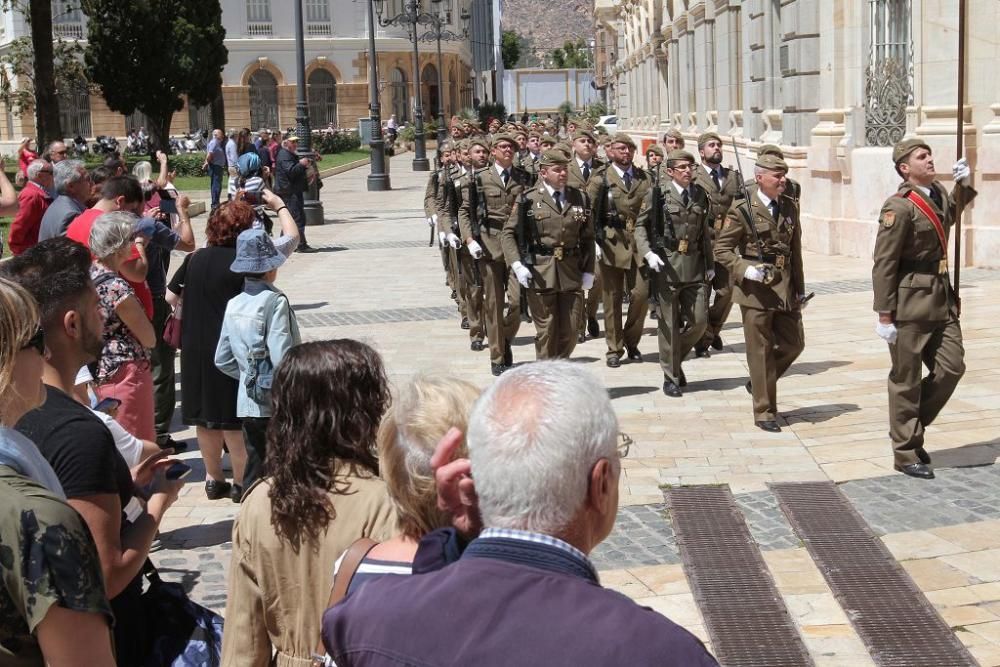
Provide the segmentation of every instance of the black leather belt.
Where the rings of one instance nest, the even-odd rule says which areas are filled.
[[[761,256],[741,255],[742,258],[750,261],[761,262],[774,265],[777,268],[784,268],[789,256],[781,254],[765,254]]]
[[[553,247],[543,246],[534,246],[532,250],[534,254],[541,256],[556,256],[560,258],[564,256],[572,256],[578,254],[580,248],[576,247],[571,247],[557,246]]]
[[[942,273],[941,268],[941,260],[899,260],[898,272],[903,273],[917,273],[935,275]]]

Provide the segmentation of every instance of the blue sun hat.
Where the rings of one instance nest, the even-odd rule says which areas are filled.
[[[242,274],[263,274],[278,268],[285,262],[286,258],[283,254],[277,251],[269,235],[261,228],[253,228],[244,231],[238,236],[236,246],[236,258],[229,268],[232,272]]]
[[[237,163],[237,169],[239,174],[245,178],[252,176],[259,175],[261,167],[261,161],[259,155],[254,152],[249,152],[239,156]]]

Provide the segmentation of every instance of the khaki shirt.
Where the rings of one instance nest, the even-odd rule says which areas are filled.
[[[501,245],[500,234],[525,186],[531,178],[529,174],[516,167],[511,167],[511,176],[506,186],[495,167],[491,165],[476,172],[476,181],[479,198],[485,202],[486,218],[478,220],[480,227],[480,236],[478,240],[483,249],[485,260],[503,260],[503,251]],[[478,212],[473,211],[470,192],[471,180],[467,179],[462,182],[461,201],[459,212],[459,222],[463,241],[473,238],[472,227],[472,216]]]
[[[638,255],[644,257],[649,251],[655,251],[665,264],[661,271],[667,284],[680,284],[706,281],[706,270],[713,267],[713,257],[709,211],[711,205],[707,194],[702,187],[693,183],[689,189],[691,195],[688,205],[684,205],[682,195],[678,193],[672,181],[668,179],[661,188],[663,196],[663,228],[660,234],[654,227],[654,216],[652,208],[652,189],[641,212],[635,235]],[[672,238],[668,219],[672,221],[676,238]]]
[[[636,254],[634,233],[639,214],[651,187],[648,175],[633,165],[631,188],[626,188],[625,183],[611,163],[597,172],[593,173],[587,187],[587,192],[595,219],[595,233],[602,252],[601,263],[605,265],[625,269],[638,265],[642,257]],[[615,226],[611,219],[596,220],[597,212],[602,204],[598,201],[606,177],[609,191],[619,215],[619,225]],[[600,234],[597,230],[598,226],[603,227],[604,239],[600,241]],[[604,210],[610,213],[611,209],[610,205],[604,205]]]
[[[693,181],[702,187],[708,194],[711,204],[710,215],[714,238],[722,228],[726,217],[735,199],[739,197],[740,192],[739,183],[739,172],[723,167],[721,168],[724,175],[721,189],[716,187],[714,180],[706,170],[704,164],[698,164],[693,167]]]

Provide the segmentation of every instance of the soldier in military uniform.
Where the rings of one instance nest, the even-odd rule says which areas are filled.
[[[439,194],[436,200],[436,213],[435,217],[439,239],[447,254],[450,278],[455,292],[461,319],[460,325],[463,330],[471,330],[468,309],[468,282],[461,273],[461,260],[459,252],[462,246],[456,217],[453,212],[458,203],[457,182],[466,169],[465,164],[468,160],[468,147],[465,139],[455,142],[451,162],[442,170],[439,180]]]
[[[800,204],[801,190],[801,185],[796,181],[790,177],[786,177],[787,186],[784,194],[792,199],[801,212]],[[758,148],[757,153],[758,156],[771,154],[784,161],[784,155],[780,147],[774,144],[763,144]]]
[[[695,169],[694,182],[701,186],[710,196],[713,230],[713,238],[718,236],[732,203],[739,195],[740,190],[739,175],[722,166],[722,141],[718,134],[710,131],[699,135],[697,147],[703,164]],[[732,282],[739,277],[731,275],[721,263],[716,262],[714,280],[713,278],[714,299],[709,309],[709,322],[702,340],[695,345],[696,356],[709,356],[708,346],[718,350],[724,349],[720,332],[729,315],[733,301]]]
[[[700,340],[707,325],[707,283],[713,275],[713,258],[708,195],[701,186],[692,182],[692,171],[697,166],[694,157],[686,151],[674,150],[668,156],[665,170],[668,177],[660,184],[662,195],[659,215],[654,210],[652,192],[640,215],[635,234],[638,253],[643,256],[649,268],[650,291],[657,296],[660,310],[658,326],[659,359],[664,375],[663,391],[668,397],[682,396],[681,388],[687,384],[681,364],[696,342]]]
[[[968,186],[969,168],[963,157],[952,167],[956,186],[950,195],[935,179],[936,173],[930,147],[920,139],[912,138],[897,143],[893,151],[893,160],[903,181],[896,194],[888,198],[881,210],[873,257],[874,310],[879,314],[875,332],[888,343],[892,365],[888,381],[890,436],[893,444],[895,469],[907,475],[923,479],[932,479],[931,458],[924,448],[926,427],[931,424],[949,399],[965,371],[963,338],[959,322],[959,307],[948,273],[948,237],[956,216],[955,198],[960,197],[966,204],[974,199],[976,192]],[[922,365],[927,365],[929,375],[922,377]]]
[[[460,273],[464,286],[464,297],[469,325],[470,339],[470,350],[481,352],[484,348],[484,340],[486,329],[483,307],[483,281],[478,259],[474,258],[468,246],[464,243],[455,251],[460,265]],[[468,161],[462,173],[456,175],[453,192],[457,199],[450,209],[461,234],[461,227],[458,214],[461,209],[463,194],[466,190],[469,179],[473,178],[476,172],[488,166],[490,144],[481,134],[466,140],[468,147]]]
[[[452,161],[452,145],[447,141],[441,144],[437,169],[430,174],[425,190],[424,199],[424,212],[427,223],[439,239],[439,249],[442,255],[446,279],[446,284],[452,291],[451,298],[457,301],[457,286],[452,277],[448,257],[447,246],[445,242],[444,234],[438,233],[439,207],[439,200],[443,191],[442,182]]]
[[[501,235],[505,259],[521,285],[527,289],[531,315],[537,331],[535,342],[537,359],[569,358],[577,343],[577,329],[582,309],[582,290],[593,287],[595,256],[594,229],[590,219],[589,202],[581,190],[567,186],[568,160],[561,151],[551,150],[544,153],[540,161],[540,179],[534,187],[525,191],[526,220],[521,219],[519,205],[510,216]]]
[[[680,131],[675,128],[671,128],[664,133],[663,142],[666,153],[668,154],[674,150],[683,150],[685,146],[685,140]]]
[[[618,132],[608,144],[608,154],[612,162],[590,178],[587,191],[594,212],[598,259],[601,263],[602,295],[607,346],[606,363],[610,368],[619,368],[622,355],[627,354],[629,359],[637,362],[643,360],[637,346],[642,334],[648,303],[648,285],[642,276],[637,275],[641,258],[637,255],[634,235],[638,215],[650,188],[649,177],[633,165],[636,145],[629,135]],[[622,306],[625,283],[630,274],[635,276],[635,287],[631,294],[624,328],[622,324]]]
[[[749,189],[748,200],[738,200],[730,210],[715,245],[715,260],[734,276],[734,300],[741,308],[746,345],[746,355],[751,379],[747,386],[752,395],[754,419],[757,427],[769,432],[779,432],[776,392],[776,384],[805,347],[801,311],[805,304],[800,227],[797,208],[791,198],[784,196],[786,163],[773,155],[758,156],[755,169],[756,187]]]
[[[592,175],[607,164],[596,156],[597,140],[592,130],[579,127],[572,136],[573,144],[573,156],[569,162],[567,186],[586,191]],[[587,289],[578,330],[578,343],[584,342],[588,333],[591,338],[597,338],[600,332],[597,317],[598,305],[601,299],[601,285],[600,264],[598,261],[595,265],[595,277],[593,287]]]
[[[651,144],[647,149],[645,155],[646,165],[646,171],[653,183],[658,182],[662,175],[662,171],[661,166],[664,160],[665,154],[663,148],[656,144]]]
[[[459,218],[462,236],[473,258],[478,260],[483,284],[484,317],[491,358],[491,372],[497,376],[513,364],[512,352],[510,344],[520,326],[519,310],[513,307],[504,315],[506,269],[500,236],[515,204],[529,180],[530,176],[512,164],[516,143],[511,135],[499,134],[492,143],[493,165],[479,171],[463,182]]]

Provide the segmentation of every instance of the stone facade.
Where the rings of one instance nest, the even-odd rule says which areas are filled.
[[[891,141],[901,135],[922,137],[933,147],[942,181],[950,180],[950,166],[956,158],[957,124],[957,3],[905,0],[598,0],[595,15],[597,32],[614,36],[615,51],[608,83],[621,128],[648,142],[675,126],[687,136],[690,148],[699,133],[710,129],[737,140],[744,169],[751,167],[755,151],[762,143],[777,143],[783,148],[793,176],[803,184],[804,242],[809,249],[830,254],[870,256],[880,204],[899,185],[891,160]],[[969,2],[967,11],[966,94],[963,115],[964,154],[973,167],[973,183],[981,195],[963,216],[963,263],[985,266],[1000,265],[1000,228],[989,213],[1000,201],[1000,91],[995,72],[1000,46],[995,27],[1000,21],[1000,5],[994,2]],[[727,162],[734,159],[732,145],[727,145]]]

